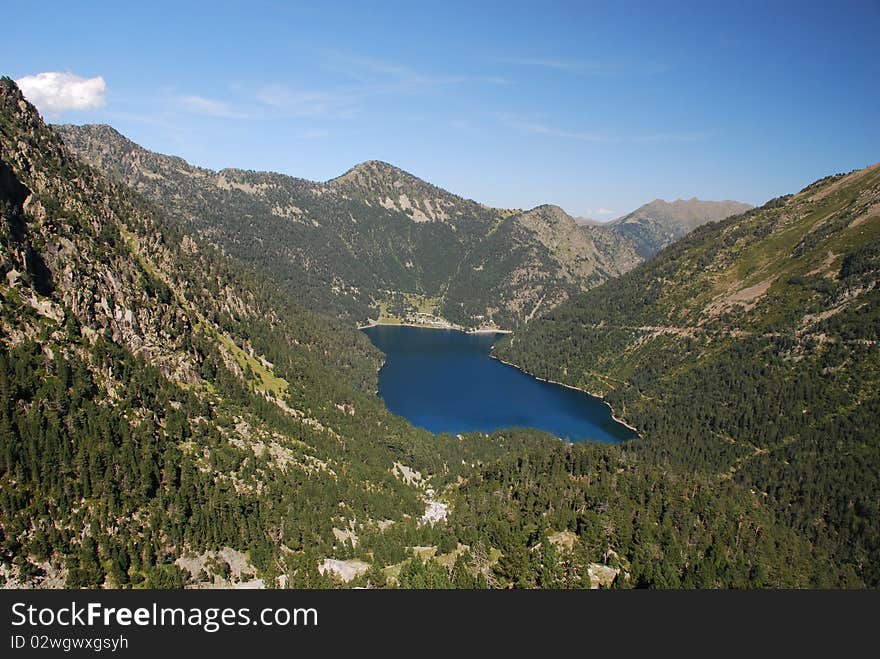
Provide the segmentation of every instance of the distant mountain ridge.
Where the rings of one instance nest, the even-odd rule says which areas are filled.
[[[235,257],[269,273],[311,309],[358,321],[387,317],[403,318],[416,314],[441,317],[463,327],[493,326],[511,328],[574,295],[629,270],[643,259],[637,251],[639,244],[626,232],[599,223],[583,225],[557,207],[547,205],[524,211],[492,208],[448,192],[390,164],[370,159],[326,182],[316,182],[274,173],[228,169],[214,171],[192,166],[180,158],[149,152],[107,125],[65,126],[54,127],[73,151],[106,174],[133,187],[178,220]]]
[[[753,207],[748,204],[729,200],[721,201],[706,201],[693,198],[686,200],[680,199],[670,202],[657,198],[624,216],[607,223],[614,232],[632,242],[641,257],[650,258],[662,249],[678,240],[697,227],[709,222],[717,221],[746,212]]]
[[[78,155],[110,176],[127,183],[189,227],[234,256],[268,272],[310,308],[361,322],[384,315],[400,317],[419,312],[440,316],[467,328],[484,325],[513,327],[540,308],[556,304],[635,265],[640,260],[626,240],[599,228],[580,231],[572,220],[547,224],[535,220],[540,211],[516,212],[491,208],[448,192],[382,161],[366,161],[324,184],[273,173],[225,169],[217,172],[192,166],[179,158],[153,153],[133,143],[109,126],[56,126],[56,130]]]

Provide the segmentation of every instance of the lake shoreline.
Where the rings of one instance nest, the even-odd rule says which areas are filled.
[[[369,323],[356,326],[360,330],[378,326],[399,327],[412,327],[422,329],[456,331],[468,334],[512,334],[512,330],[508,330],[497,328],[483,327],[475,329],[466,329],[460,326],[455,325],[423,324],[399,322],[390,322],[370,321]]]
[[[502,334],[491,327],[468,331],[453,327],[412,323],[387,323],[372,321],[362,327],[373,343],[386,357],[376,370],[380,380],[379,393],[390,411],[433,433],[496,429],[521,426],[546,431],[563,440],[567,437],[614,444],[641,437],[639,430],[616,415],[612,405],[601,396],[576,386],[533,375],[517,365],[496,356],[493,351]],[[397,369],[388,370],[391,354],[399,354]],[[445,333],[419,333],[423,329],[444,329]],[[468,375],[467,382],[457,382],[464,373]],[[468,391],[464,398],[454,392]],[[507,367],[498,372],[498,363]],[[486,357],[496,362],[494,369]],[[383,392],[382,373],[386,379]],[[372,329],[384,327],[386,331]]]
[[[598,395],[585,389],[561,382],[546,378],[540,377],[529,372],[515,364],[507,361],[497,356],[490,350],[489,357],[518,370],[540,381],[557,385],[584,393],[600,401],[607,406],[610,411],[613,420],[634,432],[637,438],[641,439],[641,435],[635,427],[623,419],[617,416],[614,409],[603,396]]]

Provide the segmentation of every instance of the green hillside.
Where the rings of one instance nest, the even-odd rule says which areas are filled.
[[[773,200],[762,207],[699,229],[631,272],[544,314],[497,348],[497,355],[534,373],[602,394],[645,437],[627,447],[627,452],[647,461],[734,481],[758,494],[786,524],[841,563],[844,580],[880,584],[880,322],[880,165],[820,180],[797,194]]]
[[[668,466],[621,447],[566,444],[532,430],[435,437],[390,414],[374,393],[381,356],[352,325],[311,312],[258,269],[220,250],[190,223],[77,160],[9,79],[0,80],[0,559],[0,583],[8,587],[359,586],[384,587],[668,587],[795,586],[859,584],[840,571],[836,558],[782,523],[761,495],[732,480]]]

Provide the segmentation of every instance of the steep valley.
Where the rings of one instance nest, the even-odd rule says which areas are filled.
[[[738,217],[701,227],[642,265],[635,245],[604,226],[583,228],[556,206],[509,212],[466,201],[381,162],[370,161],[325,184],[239,169],[212,172],[140,148],[106,126],[49,128],[9,78],[0,87],[0,580],[8,587],[545,587],[877,587],[877,572],[877,168],[833,178]],[[355,326],[387,308],[404,315],[417,306],[468,328],[489,324],[519,328],[497,353],[538,375],[600,392],[644,437],[621,445],[569,444],[532,429],[432,435],[391,414],[375,394],[382,355]]]

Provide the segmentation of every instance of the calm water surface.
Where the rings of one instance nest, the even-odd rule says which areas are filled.
[[[515,427],[537,428],[572,441],[618,442],[636,436],[631,430],[614,420],[609,409],[601,400],[578,391],[538,380],[489,356],[492,345],[500,338],[501,334],[472,334],[451,330],[440,330],[400,326],[374,326],[364,330],[374,344],[386,354],[386,362],[379,374],[379,392],[390,411],[429,431],[455,433],[469,431],[492,432],[499,429]]]

